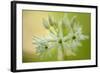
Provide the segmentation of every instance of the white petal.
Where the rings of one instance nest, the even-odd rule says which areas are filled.
[[[89,37],[84,35],[80,35],[80,40],[84,40],[89,38]]]

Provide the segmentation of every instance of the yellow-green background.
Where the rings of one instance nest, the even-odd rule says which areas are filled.
[[[22,18],[23,22],[22,20],[23,30],[22,28],[23,32],[22,41],[23,41],[22,54],[22,59],[23,63],[34,62],[39,62],[41,61],[37,56],[35,51],[36,51],[35,45],[32,44],[32,36],[36,35],[39,36],[44,36],[48,34],[48,32],[44,27],[42,23],[42,20],[43,18],[46,19],[48,18],[48,15],[52,16],[57,20],[59,21],[64,15],[64,14],[68,13],[67,14],[70,20],[73,16],[77,16],[77,20],[79,21],[81,26],[82,26],[83,34],[85,34],[89,36],[89,39],[85,40],[86,41],[81,41],[82,45],[82,46],[77,48],[79,49],[76,52],[76,56],[73,56],[65,57],[66,62],[68,60],[81,60],[90,59],[91,57],[91,40],[90,40],[91,38],[90,33],[91,33],[90,29],[91,25],[90,21],[91,17],[91,14],[90,13],[86,13],[70,12],[55,12],[45,11],[41,11],[23,10],[22,14]],[[52,50],[51,53],[53,55],[52,58],[49,58],[49,57],[43,60],[42,61],[54,61],[58,60],[56,58],[57,55],[55,54],[57,53],[56,50]]]

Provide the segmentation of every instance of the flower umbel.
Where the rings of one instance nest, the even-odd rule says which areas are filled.
[[[52,56],[50,52],[48,52],[52,49],[56,49],[57,51],[57,60],[64,60],[64,56],[71,56],[71,55],[75,56],[76,54],[75,52],[78,47],[81,46],[82,46],[81,41],[88,39],[88,36],[83,34],[82,29],[82,28],[79,23],[76,19],[77,19],[76,16],[74,16],[70,19],[72,20],[69,20],[67,15],[63,15],[65,16],[59,21],[57,21],[52,17],[50,16],[49,15],[47,20],[43,19],[43,24],[45,28],[46,29],[50,32],[49,33],[48,35],[44,37],[45,36],[41,37],[37,36],[33,37],[33,44],[37,45],[36,46],[36,52],[39,56],[43,58],[45,56],[44,53],[46,53],[50,56]]]

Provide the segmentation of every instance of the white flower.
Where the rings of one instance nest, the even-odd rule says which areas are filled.
[[[44,53],[51,54],[48,52],[52,49],[57,49],[58,53],[57,56],[58,60],[64,60],[64,56],[68,56],[72,55],[75,56],[76,54],[75,55],[75,51],[79,46],[83,45],[81,43],[81,41],[88,39],[88,36],[84,35],[82,31],[82,28],[76,20],[76,16],[75,16],[71,18],[73,19],[69,20],[67,15],[64,15],[63,19],[59,21],[58,22],[53,19],[51,19],[53,18],[49,16],[48,23],[47,20],[43,20],[43,24],[46,29],[50,32],[48,36],[44,37],[35,37],[34,40],[37,47],[36,46],[37,52],[40,56],[44,57]],[[64,34],[65,31],[67,34]],[[70,30],[68,31],[65,30]]]
[[[44,53],[49,51],[52,47],[50,43],[50,37],[49,36],[47,37],[41,37],[33,36],[33,41],[34,39],[33,44],[37,45],[36,46],[36,53],[39,57],[40,55],[42,58]],[[49,55],[50,57],[50,54]]]
[[[81,26],[79,26],[79,23],[77,23],[73,22],[75,23],[69,25],[69,29],[72,29],[68,32],[70,33],[65,37],[63,38],[66,39],[68,46],[69,47],[74,49],[77,48],[77,47],[82,45],[81,42],[83,40],[89,39],[87,38],[89,37],[83,34]]]

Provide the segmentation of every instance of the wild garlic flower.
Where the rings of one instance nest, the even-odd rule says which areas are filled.
[[[88,38],[88,36],[84,35],[82,31],[82,28],[76,20],[76,16],[73,16],[71,20],[69,20],[67,15],[64,15],[63,19],[62,19],[59,21],[57,21],[50,16],[49,15],[48,20],[43,19],[43,24],[44,26],[49,32],[48,36],[44,37],[40,38],[42,37],[33,37],[34,39],[34,43],[35,43],[37,47],[36,48],[38,54],[43,57],[43,53],[46,53],[52,49],[57,49],[57,60],[64,60],[64,56],[68,56],[73,55],[73,56],[77,55],[75,53],[75,49],[79,48],[77,47],[82,45],[81,42],[83,40],[89,39]]]
[[[66,39],[67,43],[67,47],[69,47],[73,49],[75,49],[79,46],[82,46],[81,41],[84,40],[88,39],[88,36],[84,35],[82,31],[82,27],[78,24],[80,23],[75,21],[76,17],[74,16],[71,21],[69,25],[68,24],[68,29],[70,29],[68,35],[65,37],[63,38]]]
[[[33,44],[37,45],[36,46],[36,52],[38,56],[42,57],[44,53],[49,51],[52,47],[50,43],[49,42],[49,36],[47,37],[43,37],[33,36],[33,41],[34,39]],[[50,55],[50,54],[49,53],[49,55]]]

